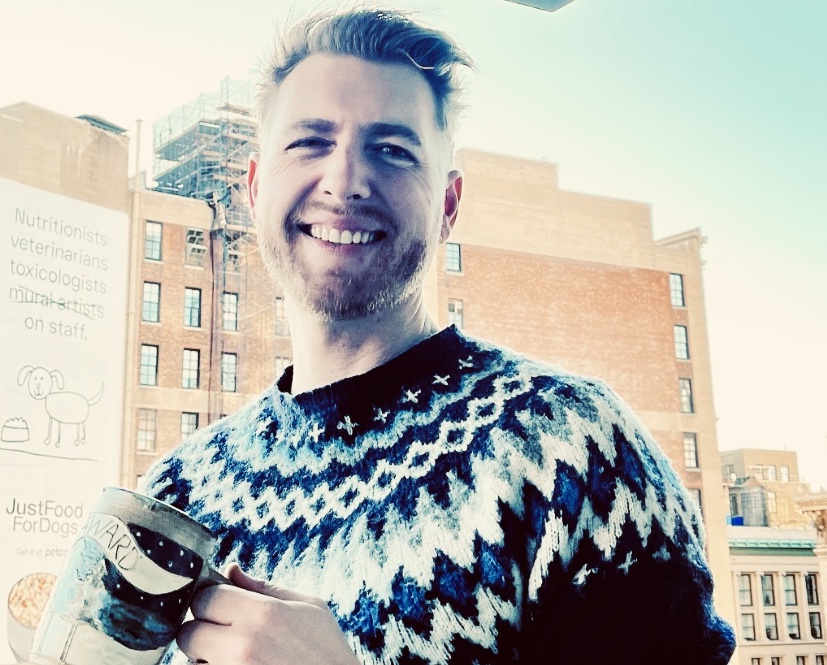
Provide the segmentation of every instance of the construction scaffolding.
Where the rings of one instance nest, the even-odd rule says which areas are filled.
[[[251,82],[224,78],[217,93],[204,93],[191,103],[183,105],[155,123],[153,127],[156,191],[202,199],[213,205],[221,203],[227,217],[226,222],[232,226],[248,226],[250,222],[245,203],[245,181],[249,156],[257,147],[257,123],[253,115],[253,87]]]
[[[255,355],[254,350],[244,348],[244,336],[228,335],[222,321],[223,296],[227,293],[238,294],[238,318],[246,321],[245,328],[272,326],[273,297],[270,283],[257,257],[249,256],[255,245],[255,234],[247,206],[246,179],[249,155],[258,148],[257,122],[253,114],[254,91],[251,82],[225,78],[220,84],[218,92],[201,94],[197,99],[176,109],[153,125],[156,191],[203,200],[212,208],[213,218],[208,240],[201,229],[188,229],[186,241],[186,264],[211,266],[213,281],[211,335],[207,372],[210,408],[209,421],[224,414],[226,393],[222,364],[226,352],[249,358]],[[247,379],[246,384],[256,390],[272,381],[273,360],[262,363],[245,362]]]

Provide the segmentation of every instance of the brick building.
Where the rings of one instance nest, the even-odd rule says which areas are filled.
[[[442,248],[426,288],[426,302],[442,326],[454,321],[468,332],[572,371],[604,379],[636,412],[670,458],[676,470],[701,506],[707,530],[709,559],[717,582],[716,602],[723,615],[731,618],[732,596],[725,522],[726,496],[720,477],[700,253],[703,239],[697,229],[657,241],[653,240],[651,208],[648,204],[560,190],[556,164],[464,149],[457,158],[466,178],[459,218],[448,244]]]

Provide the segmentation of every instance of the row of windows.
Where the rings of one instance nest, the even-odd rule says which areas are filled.
[[[184,292],[183,325],[189,327],[200,328],[202,321],[202,294],[201,289],[186,287]],[[142,312],[142,321],[147,322],[160,322],[160,312],[161,284],[154,282],[144,282],[143,289]],[[221,298],[221,325],[223,331],[238,331],[239,294],[231,292],[223,292]],[[287,336],[289,333],[283,298],[277,297],[274,302],[275,332],[276,336]]]
[[[140,385],[149,386],[158,386],[159,346],[149,344],[142,344],[140,361],[139,380]],[[200,385],[200,349],[184,349],[182,359],[182,376],[181,387],[191,389],[198,389]],[[237,392],[238,358],[236,353],[222,352],[221,357],[221,387],[223,392]]]
[[[206,232],[202,229],[187,228],[186,233],[185,252],[184,261],[187,266],[201,267],[205,265],[207,253]],[[149,260],[162,261],[163,231],[163,226],[160,222],[148,221],[145,224],[144,247],[144,258]],[[229,272],[239,272],[241,264],[241,252],[236,240],[227,246],[224,258],[225,269]]]
[[[784,604],[788,606],[798,605],[798,574],[794,573],[781,574]],[[771,607],[776,605],[776,575],[771,573],[760,574],[761,599],[764,606]],[[748,573],[741,573],[738,578],[739,604],[744,607],[753,606],[752,575]],[[804,577],[804,588],[807,605],[814,606],[819,605],[818,573],[806,573]]]
[[[670,291],[670,298],[672,306],[678,308],[684,308],[686,304],[683,275],[676,273],[670,273],[670,279],[669,283]],[[448,242],[445,249],[446,271],[451,272],[462,272],[462,265],[461,248],[460,244]]]
[[[157,445],[157,410],[153,409],[149,409],[139,408],[137,416],[137,450],[140,452],[155,452]],[[182,439],[194,432],[199,427],[199,414],[194,412],[182,412],[180,419],[180,435]]]
[[[774,612],[768,612],[763,614],[764,634],[769,641],[779,641],[778,615]],[[786,612],[786,633],[790,640],[802,640],[802,634],[799,617],[799,612]],[[757,641],[755,615],[751,613],[742,613],[741,618],[742,638],[746,641]],[[821,640],[823,636],[821,617],[820,612],[808,612],[810,638]]]
[[[784,665],[784,657],[780,656],[773,656],[768,659],[764,659],[760,657],[752,657],[750,660],[751,665],[764,665],[765,661],[771,665]],[[797,655],[795,658],[795,665],[809,665],[807,655]],[[815,654],[813,664],[816,665],[825,665],[825,655],[821,654]]]

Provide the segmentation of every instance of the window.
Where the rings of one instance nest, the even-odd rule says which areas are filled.
[[[201,326],[201,290],[194,288],[185,288],[184,297],[184,325],[188,327],[195,327],[197,328]]]
[[[238,240],[227,245],[226,259],[225,264],[225,272],[230,273],[240,273],[241,267],[242,256]]]
[[[154,409],[148,409],[138,408],[137,452],[154,452],[156,448],[157,416],[157,411]]]
[[[688,360],[689,358],[689,354],[687,328],[686,326],[678,325],[674,325],[674,333],[675,353],[677,359]]]
[[[770,660],[770,665],[780,665],[781,663],[781,658],[779,657],[771,657]]]
[[[684,277],[680,274],[671,273],[670,276],[670,290],[671,302],[673,307],[685,307],[685,300],[683,278]]]
[[[739,599],[739,604],[742,606],[752,606],[752,601],[751,578],[749,574],[743,573],[740,574],[738,579]]]
[[[685,466],[690,469],[697,469],[699,466],[699,462],[697,446],[697,437],[696,433],[687,432],[683,433],[684,455]]]
[[[765,606],[775,606],[774,585],[773,575],[769,574],[763,574],[761,577],[761,584],[763,604]]]
[[[762,661],[762,659],[753,657],[750,661],[751,665],[761,665]]]
[[[233,353],[222,353],[221,362],[221,381],[222,391],[227,392],[237,392],[237,354]]]
[[[224,292],[222,295],[222,329],[228,331],[238,331],[238,293]]]
[[[797,655],[799,656],[796,656],[796,665],[806,665],[807,661],[806,656],[801,655]]]
[[[691,380],[687,378],[680,378],[679,383],[681,406],[681,413],[694,413],[694,405]]]
[[[787,613],[787,622],[788,634],[791,639],[801,639],[799,620],[799,616],[797,612]]]
[[[742,636],[745,641],[755,641],[756,637],[755,633],[754,616],[753,614],[742,614],[741,618]]]
[[[186,232],[186,240],[185,261],[186,265],[202,267],[205,262],[206,252],[205,235],[203,230],[199,229],[194,229],[188,228]]]
[[[162,224],[157,222],[147,221],[145,225],[145,241],[144,245],[145,255],[145,259],[157,260],[161,260],[162,238]]]
[[[142,310],[142,320],[146,322],[159,322],[160,283],[148,282],[143,282]]]
[[[820,612],[809,612],[809,619],[811,636],[815,639],[822,639],[822,628]]]
[[[282,356],[275,356],[275,372],[278,377],[281,377],[285,370],[290,364],[291,362],[290,358]]]
[[[448,300],[448,323],[456,326],[456,327],[461,329],[463,326],[463,309],[461,300]]]
[[[181,417],[181,439],[185,438],[194,432],[198,428],[199,420],[199,414],[192,412],[182,412]]]
[[[446,243],[446,270],[449,272],[461,272],[462,268],[461,261],[461,248],[459,244],[458,243]]]
[[[200,371],[200,351],[192,349],[184,349],[183,356],[182,388],[192,388],[196,389],[199,387]]]
[[[285,305],[284,298],[280,297],[276,297],[274,303],[275,333],[278,336],[288,336],[289,332],[288,323],[285,311]]]
[[[142,385],[153,386],[157,385],[158,355],[158,346],[142,344],[141,349],[140,372],[139,383]]]
[[[815,665],[825,665],[825,659],[824,655],[818,654],[819,655],[815,655]]]
[[[782,465],[780,468],[780,480],[783,482],[790,482],[790,467],[786,465]]]
[[[767,465],[767,480],[772,481],[776,481],[777,473],[777,469],[775,465]]]
[[[804,578],[807,601],[808,605],[819,605],[819,596],[817,578],[817,573],[807,573]]]
[[[769,640],[778,640],[778,634],[777,615],[774,613],[767,613],[764,615],[765,633]]]
[[[775,492],[767,490],[767,510],[768,514],[772,515],[776,515],[778,511],[777,508],[777,496]]]
[[[784,585],[785,604],[789,606],[798,604],[797,603],[796,582],[794,574],[787,574],[783,575]]]

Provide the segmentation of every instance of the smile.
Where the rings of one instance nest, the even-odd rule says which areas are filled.
[[[351,244],[367,244],[375,242],[385,236],[384,232],[361,230],[342,230],[319,224],[314,224],[301,229],[303,232],[313,237],[330,243],[346,245]]]

